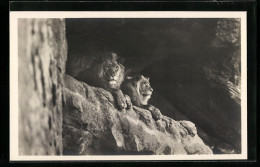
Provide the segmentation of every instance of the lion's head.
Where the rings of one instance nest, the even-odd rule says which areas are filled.
[[[148,101],[151,97],[153,90],[150,84],[149,79],[148,77],[144,77],[143,75],[137,75],[133,77],[129,77],[125,82],[123,86],[123,90],[125,94],[129,95],[131,99],[133,104],[137,106],[141,106],[149,104],[148,103]]]
[[[119,89],[122,82],[123,82],[124,78],[124,66],[118,62],[118,57],[116,53],[111,52],[108,52],[104,53],[98,63],[95,65],[99,82],[102,82],[103,87],[108,88],[115,89]]]

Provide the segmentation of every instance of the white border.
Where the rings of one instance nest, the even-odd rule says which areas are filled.
[[[77,160],[81,161],[112,160],[132,160],[136,161],[141,160],[228,160],[247,159],[247,49],[246,12],[195,12],[190,11],[184,12],[171,12],[165,11],[153,12],[149,11],[141,12],[118,12],[116,11],[110,12],[60,12],[10,12],[10,161],[46,161],[50,160],[67,161],[73,161]],[[241,142],[242,150],[241,154],[232,154],[210,155],[158,155],[118,156],[24,156],[18,155],[18,83],[18,27],[17,22],[18,18],[241,18],[241,126]]]

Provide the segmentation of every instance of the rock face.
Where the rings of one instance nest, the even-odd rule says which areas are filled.
[[[19,155],[57,155],[62,154],[62,97],[63,75],[65,72],[65,65],[67,57],[67,45],[65,37],[65,24],[63,19],[18,19],[18,46],[19,78],[18,77],[19,100]]]
[[[69,75],[64,75],[65,85],[63,95],[64,104],[63,113],[63,153],[73,155],[97,155],[130,154],[156,154],[160,155],[177,154],[212,154],[211,148],[207,147],[197,134],[196,128],[194,124],[188,121],[176,121],[165,116],[160,120],[155,122],[150,112],[149,111],[135,106],[128,110],[118,111],[114,106],[114,100],[112,95],[108,92],[101,88],[92,87],[82,82],[78,81]]]
[[[241,103],[241,99],[240,95],[241,89],[241,54],[240,27],[240,19],[224,19],[218,21],[218,25],[216,29],[216,38],[211,42],[215,47],[220,49],[222,48],[229,47],[230,51],[226,53],[225,57],[224,57],[219,61],[209,61],[203,68],[206,77],[211,87],[222,87],[229,95],[233,101],[240,105]]]

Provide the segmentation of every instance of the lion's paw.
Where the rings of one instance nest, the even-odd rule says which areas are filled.
[[[148,109],[151,113],[153,118],[154,118],[155,121],[160,120],[162,117],[162,115],[159,109],[151,105],[148,105]]]
[[[129,109],[132,108],[132,103],[130,97],[127,95],[123,95],[125,96],[125,100],[127,107],[125,108]]]
[[[127,104],[125,98],[124,97],[122,98],[118,98],[117,100],[117,104],[120,110],[127,108]]]
[[[125,109],[127,106],[125,97],[121,90],[117,90],[113,92],[116,104],[119,110]]]

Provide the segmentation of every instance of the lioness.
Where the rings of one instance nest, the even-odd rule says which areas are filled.
[[[124,72],[125,70],[123,65],[119,63],[118,62],[118,57],[116,53],[110,52],[105,52],[100,55],[99,54],[96,58],[91,64],[89,68],[79,73],[79,75],[75,78],[77,79],[84,82],[96,87],[100,87],[112,93],[114,97],[118,107],[120,110],[125,108],[129,109],[131,106],[131,102],[130,98],[126,95],[124,95],[120,89],[121,83],[123,82],[124,78]]]
[[[152,115],[155,120],[158,120],[162,118],[162,115],[159,109],[155,107],[150,104],[148,104],[148,102],[151,97],[153,90],[150,84],[149,79],[150,78],[145,77],[142,75],[135,75],[137,76],[127,78],[122,86],[122,89],[125,94],[129,95],[133,104],[139,107],[145,108],[146,109],[150,111]]]

